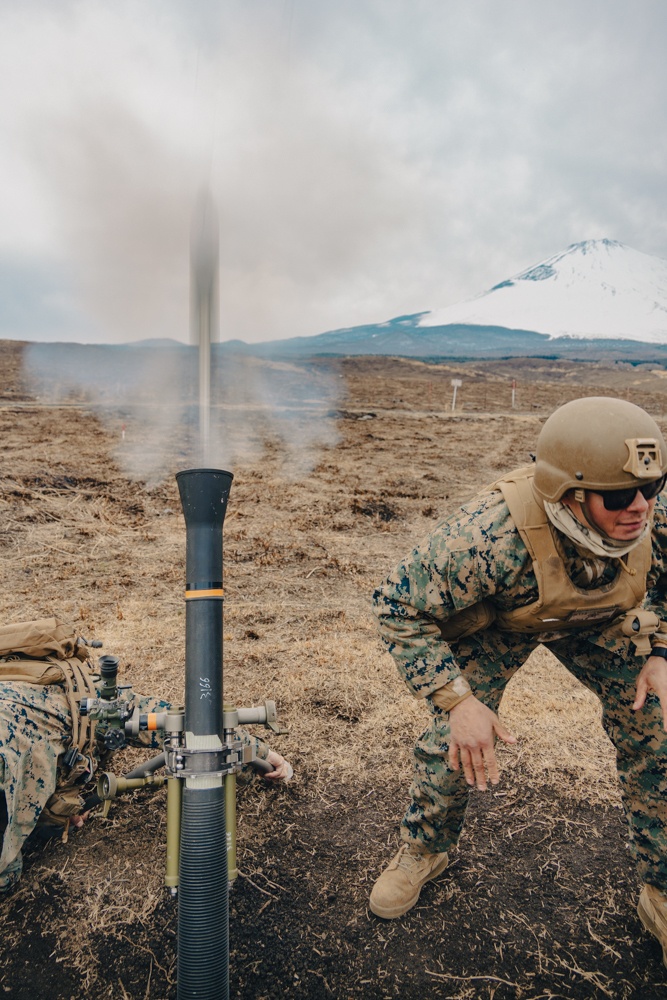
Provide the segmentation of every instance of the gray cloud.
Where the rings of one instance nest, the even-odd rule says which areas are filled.
[[[0,235],[0,288],[20,260],[23,275],[34,269],[36,289],[59,282],[56,298],[37,294],[20,321],[0,300],[0,336],[26,336],[32,307],[34,337],[63,336],[68,315],[76,339],[121,340],[160,335],[188,339],[188,224],[197,189],[208,180],[216,196],[221,216],[221,337],[262,340],[301,335],[446,305],[468,297],[580,239],[608,236],[650,253],[667,256],[664,166],[666,87],[663,50],[667,13],[661,0],[644,0],[631,8],[622,0],[567,0],[556,6],[518,0],[461,4],[446,0],[340,0],[272,0],[184,3],[132,0],[111,4],[72,1],[62,4],[1,5],[0,89],[13,97],[0,103],[0,210],[6,222]]]

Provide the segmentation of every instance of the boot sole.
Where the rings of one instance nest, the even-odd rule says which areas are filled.
[[[394,919],[408,912],[417,902],[419,898],[421,890],[424,886],[428,882],[435,878],[445,870],[450,862],[447,853],[440,860],[428,877],[421,884],[415,894],[408,903],[401,906],[391,907],[383,907],[373,903],[372,898],[369,903],[369,907],[372,913],[381,918],[386,919]]]
[[[637,912],[641,922],[645,929],[655,937],[662,946],[663,965],[667,968],[667,943],[662,944],[662,936],[659,930],[657,923],[646,906],[641,896],[637,908]]]

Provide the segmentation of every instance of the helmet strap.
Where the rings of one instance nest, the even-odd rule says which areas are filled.
[[[613,547],[627,547],[627,542],[614,539],[601,529],[594,520],[589,510],[586,499],[579,501],[582,512],[589,526],[603,539]],[[585,494],[585,490],[577,491]]]
[[[587,511],[585,504],[580,504],[584,516],[586,520],[586,525],[578,519],[571,507],[560,501],[553,503],[545,501],[544,506],[549,519],[554,526],[572,541],[594,555],[610,558],[621,558],[642,542],[651,529],[649,521],[640,535],[631,541],[621,541],[614,539],[601,532]]]

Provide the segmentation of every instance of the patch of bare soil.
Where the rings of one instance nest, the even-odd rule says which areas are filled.
[[[645,367],[527,360],[459,365],[363,358],[313,361],[316,371],[339,379],[342,397],[319,416],[338,432],[338,441],[322,448],[313,468],[294,479],[279,438],[272,435],[265,408],[244,417],[263,447],[237,466],[225,527],[225,698],[243,706],[273,697],[289,733],[271,740],[294,764],[295,778],[281,789],[255,782],[239,791],[239,877],[230,895],[231,997],[246,1000],[420,998],[527,1000],[603,997],[650,1000],[667,997],[667,977],[657,943],[642,932],[635,910],[638,883],[627,849],[611,747],[601,731],[597,702],[541,649],[511,682],[500,713],[520,741],[502,750],[503,780],[494,792],[473,794],[465,833],[446,873],[425,888],[418,906],[401,920],[384,923],[369,914],[366,901],[373,881],[393,852],[409,783],[411,746],[428,719],[425,708],[409,697],[376,637],[368,605],[373,588],[406,550],[453,506],[507,469],[527,462],[542,422],[557,405],[579,395],[618,394],[642,404],[662,420],[667,402],[665,375]],[[121,658],[123,678],[139,691],[182,700],[184,644],[184,526],[173,475],[189,462],[176,447],[165,479],[154,486],[123,472],[123,452],[142,428],[133,418],[104,420],[81,404],[60,406],[37,399],[21,375],[21,345],[0,342],[4,384],[0,407],[0,550],[4,574],[0,618],[4,623],[57,613]],[[136,792],[63,842],[33,843],[26,853],[24,878],[15,892],[1,900],[0,992],[17,999],[172,1000],[176,995],[176,909],[162,887],[165,840],[164,793]],[[297,395],[303,367],[285,365],[283,392]],[[142,757],[128,749],[114,759],[120,773]],[[462,379],[455,412],[451,411],[452,378]]]

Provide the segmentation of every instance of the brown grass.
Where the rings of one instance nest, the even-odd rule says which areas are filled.
[[[245,706],[272,697],[289,732],[271,741],[296,767],[291,789],[274,795],[261,788],[242,793],[240,805],[241,864],[248,890],[259,897],[257,908],[277,906],[288,861],[272,870],[260,857],[263,848],[275,850],[273,810],[297,808],[312,800],[350,824],[349,848],[364,872],[357,884],[362,912],[368,886],[391,845],[405,800],[412,744],[429,717],[424,707],[408,695],[376,636],[369,605],[372,589],[403,553],[449,509],[507,468],[527,462],[541,422],[556,405],[577,395],[606,391],[636,393],[658,417],[665,411],[665,382],[647,370],[630,370],[620,387],[617,368],[571,365],[520,374],[515,412],[509,407],[511,370],[507,365],[433,366],[387,359],[321,362],[342,377],[346,392],[340,410],[320,418],[334,422],[340,439],[321,450],[316,465],[295,480],[280,441],[268,437],[262,455],[237,464],[225,531],[225,698]],[[184,528],[174,479],[175,463],[161,483],[150,487],[125,475],[116,459],[124,447],[115,424],[104,425],[83,406],[35,405],[21,382],[13,345],[3,347],[17,374],[13,396],[0,403],[3,454],[0,472],[0,540],[4,570],[0,622],[57,614],[73,621],[84,636],[104,639],[105,650],[120,656],[124,678],[142,692],[182,700],[184,647]],[[162,996],[174,985],[174,928],[161,886],[164,841],[163,794],[140,793],[77,836],[82,848],[54,844],[30,856],[19,893],[0,905],[7,917],[3,937],[9,951],[26,938],[25,915],[61,901],[62,913],[49,928],[52,968],[73,969],[84,993],[93,996]],[[618,809],[613,750],[601,729],[598,703],[542,648],[511,681],[500,714],[520,742],[501,749],[503,785],[487,802],[503,811],[513,802],[514,834],[536,822],[534,793],[555,804],[552,812],[537,810],[546,842],[559,829],[575,830],[578,806]],[[511,917],[541,975],[548,967],[586,985],[582,996],[615,995],[607,977],[578,965],[578,958],[555,949],[546,928],[522,927],[519,913]],[[448,997],[536,996],[524,984],[507,993],[512,976],[453,973],[430,965],[425,979]],[[113,939],[115,953],[145,960],[145,985],[131,987],[105,964],[104,937]],[[619,906],[613,891],[599,912],[587,914],[594,953],[615,948],[604,936],[604,916]],[[377,965],[372,988],[350,977],[350,996],[383,996]],[[317,888],[313,908],[335,890],[336,866]],[[449,381],[462,376],[461,410],[451,414]],[[252,433],[261,438],[267,414],[247,410]],[[313,973],[330,996],[324,965]],[[125,752],[118,767],[132,766],[137,752]],[[378,930],[379,939],[398,933],[394,927]],[[157,942],[156,926],[167,935]]]

